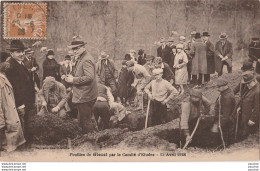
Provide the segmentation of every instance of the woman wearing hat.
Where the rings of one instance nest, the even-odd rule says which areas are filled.
[[[43,63],[43,80],[48,76],[54,77],[54,78],[58,81],[62,80],[60,78],[59,71],[60,73],[59,68],[60,66],[54,58],[54,51],[50,49],[50,50],[47,51],[46,58]]]
[[[177,48],[177,53],[175,57],[174,64],[173,68],[175,69],[175,84],[180,86],[181,89],[180,92],[182,95],[184,92],[183,84],[187,84],[188,78],[187,66],[188,60],[186,53],[183,50],[183,44],[179,44],[175,47]]]

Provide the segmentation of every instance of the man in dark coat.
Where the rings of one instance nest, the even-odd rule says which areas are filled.
[[[228,36],[226,33],[221,33],[220,37],[219,35],[220,40],[216,43],[215,48],[215,68],[218,73],[218,76],[221,76],[223,72],[223,66],[226,65],[227,67],[228,73],[232,73],[232,56],[233,54],[232,43],[227,40]]]
[[[157,56],[162,58],[163,62],[167,63],[169,65],[171,64],[172,52],[172,48],[165,44],[168,42],[164,39],[161,39],[161,44],[162,44],[157,50]]]
[[[95,63],[94,58],[90,54],[85,48],[86,42],[82,41],[80,37],[76,37],[68,47],[72,49],[76,58],[76,63],[75,68],[72,75],[67,75],[65,79],[69,83],[73,84],[73,90],[72,102],[76,104],[78,112],[78,116],[79,124],[81,127],[83,133],[87,133],[97,131],[97,126],[92,109],[97,97],[98,93],[97,87]]]
[[[33,116],[33,112],[32,112],[35,101],[35,95],[34,84],[31,76],[24,64],[23,62],[24,58],[24,52],[25,48],[23,44],[20,40],[13,40],[12,39],[10,49],[9,47],[11,57],[6,60],[10,63],[10,68],[6,71],[6,75],[12,86],[14,91],[15,104],[20,118],[21,124],[24,129],[24,134],[27,142],[30,142],[32,140],[32,136],[30,135],[28,125]]]
[[[187,67],[188,75],[188,80],[191,81],[191,72],[192,60],[192,56],[190,54],[191,45],[194,41],[195,43],[195,37],[196,31],[192,31],[190,37],[190,41],[187,42],[187,46],[185,47],[184,45],[184,51],[187,55],[188,59]]]
[[[118,95],[117,89],[117,85],[116,80],[118,76],[118,73],[113,61],[110,58],[109,60],[109,55],[108,55],[104,52],[102,52],[99,60],[96,64],[96,69],[98,82],[105,85],[106,86],[110,87],[113,95],[116,100],[117,98],[117,93]]]
[[[259,119],[260,109],[259,111],[260,103],[260,86],[256,79],[256,77],[253,71],[247,71],[242,74],[242,79],[241,83],[246,85],[245,89],[241,94],[240,104],[239,107],[238,111],[242,113],[240,113],[238,128],[238,134],[240,139],[244,139],[245,138],[249,135],[251,129],[252,130],[259,129]]]
[[[230,129],[225,129],[227,130],[231,130],[232,128],[233,120],[233,116],[232,116],[236,103],[235,96],[232,90],[229,88],[227,79],[222,78],[218,78],[216,82],[217,82],[217,88],[220,93],[220,94],[215,103],[215,122],[211,130],[212,132],[217,134],[218,140],[220,137],[219,132],[222,131],[224,127]],[[222,132],[224,135],[224,137],[228,137],[227,141],[224,143],[230,144],[231,139],[229,138],[232,137],[228,134],[231,132],[227,131],[229,132]],[[220,124],[220,129],[219,127],[219,122]]]
[[[43,80],[48,76],[54,77],[57,81],[61,81],[60,73],[59,69],[60,71],[60,66],[54,58],[54,51],[50,49],[50,51],[49,49],[46,55],[46,58],[43,63]]]
[[[214,58],[215,54],[214,50],[215,51],[213,43],[209,40],[210,35],[209,34],[208,32],[203,32],[202,38],[203,36],[203,41],[204,41],[206,45],[206,49],[207,65],[207,74],[205,74],[204,80],[205,82],[209,82],[210,80],[210,74],[214,74],[215,72],[215,60]]]
[[[37,86],[37,88],[40,88],[40,80],[38,75],[37,72],[39,69],[39,65],[37,63],[36,58],[33,57],[33,55],[34,51],[33,51],[29,48],[25,50],[25,57],[23,61],[24,64],[28,70],[30,74],[31,75],[34,82]]]
[[[255,70],[257,74],[260,74],[260,45],[259,38],[252,38],[252,41],[249,46],[249,56],[252,61],[256,61],[256,66]]]

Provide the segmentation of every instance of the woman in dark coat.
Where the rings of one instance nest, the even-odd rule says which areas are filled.
[[[126,60],[123,60],[122,65],[122,67],[119,74],[118,83],[118,89],[119,97],[121,101],[122,104],[126,105],[127,99],[128,101],[128,97],[127,94],[128,96],[127,88],[128,84],[127,86],[128,79],[127,81],[128,75],[128,71],[126,65]]]
[[[46,58],[43,63],[43,81],[47,76],[51,76],[54,77],[57,81],[61,81],[59,72],[60,66],[54,58],[54,52],[53,50],[49,50],[46,55]]]

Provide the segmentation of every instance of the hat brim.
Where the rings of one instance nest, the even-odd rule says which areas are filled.
[[[10,51],[14,51],[21,50],[23,51],[28,48],[23,47],[25,48],[7,48],[6,50]]]
[[[72,45],[68,45],[67,47],[71,49],[78,47],[79,47],[83,46],[87,44],[87,42],[82,43],[84,44]]]
[[[256,79],[256,76],[254,76],[251,80],[245,81],[244,80],[242,77],[241,83],[244,84],[250,83],[252,81]]]
[[[223,37],[219,36],[219,39],[227,39],[228,38],[228,34],[226,37]]]

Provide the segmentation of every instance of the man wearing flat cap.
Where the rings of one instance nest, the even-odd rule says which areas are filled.
[[[109,60],[109,55],[104,52],[102,52],[100,58],[96,64],[96,70],[98,82],[106,86],[110,87],[115,100],[117,100],[117,85],[116,80],[118,76],[118,73],[113,61],[110,58]]]
[[[255,72],[251,71],[247,71],[243,73],[242,74],[242,79],[241,83],[246,85],[245,90],[241,93],[240,100],[240,105],[238,111],[241,115],[239,118],[238,130],[238,134],[241,139],[243,139],[247,137],[251,131],[256,131],[259,127],[259,119],[260,109],[259,111],[260,103],[260,88],[259,84],[256,79]]]
[[[182,103],[182,111],[180,123],[180,127],[182,135],[183,135],[186,137],[186,141],[190,139],[190,132],[191,132],[193,128],[192,128],[195,124],[200,116],[203,115],[208,115],[210,111],[211,102],[204,96],[203,97],[202,92],[200,89],[194,88],[190,90],[190,96],[185,99],[184,100]]]
[[[79,125],[81,126],[83,133],[87,133],[97,131],[97,126],[92,109],[97,97],[98,92],[97,87],[95,62],[93,58],[90,54],[85,47],[86,42],[85,42],[79,37],[75,37],[71,44],[72,45],[67,46],[72,49],[74,53],[75,59],[76,57],[76,62],[74,70],[71,75],[67,75],[65,79],[68,83],[72,84],[73,90],[72,102],[76,104],[78,112]]]
[[[151,126],[153,126],[161,124],[166,122],[167,111],[167,107],[166,104],[175,96],[179,94],[177,90],[167,81],[162,78],[163,72],[162,68],[158,68],[153,70],[153,75],[155,78],[155,80],[153,80],[145,87],[145,91],[148,95],[148,96],[151,101],[150,109],[151,113]]]
[[[228,73],[232,73],[232,56],[233,54],[232,43],[227,40],[228,36],[226,33],[221,33],[221,34],[219,37],[220,40],[217,43],[216,41],[215,50],[215,68],[217,73],[218,71],[218,76],[221,76],[223,73],[223,66],[226,65],[227,67]]]
[[[219,140],[220,138],[220,134],[219,134],[223,129],[224,128],[228,128],[224,130],[231,130],[232,128],[233,120],[233,116],[232,116],[236,103],[235,96],[233,92],[229,87],[228,85],[228,81],[226,79],[219,77],[216,82],[217,89],[220,93],[215,103],[215,109],[214,107],[215,115],[215,121],[213,127],[211,128],[211,132],[215,133]],[[228,136],[230,132],[223,132],[224,136],[229,138],[225,141],[228,144],[230,144],[231,139],[228,139],[232,136]],[[220,122],[220,126],[219,128],[219,124]],[[221,131],[220,129],[221,127]]]
[[[249,45],[249,56],[252,61],[256,61],[256,66],[255,70],[257,74],[260,74],[260,44],[259,40],[260,40],[259,38],[252,38],[252,40],[250,44]]]
[[[10,63],[10,68],[6,71],[6,75],[11,84],[13,88],[16,108],[18,112],[25,137],[26,140],[29,144],[32,140],[32,136],[29,131],[30,131],[28,125],[34,114],[33,111],[35,100],[35,96],[34,83],[30,74],[25,66],[23,62],[24,58],[24,50],[26,49],[23,44],[20,40],[12,40],[11,42],[10,49],[9,47],[11,57],[6,60]]]
[[[40,80],[38,75],[37,72],[39,70],[39,66],[37,62],[35,57],[33,57],[34,51],[29,48],[28,48],[26,49],[25,50],[25,57],[23,61],[23,62],[28,70],[30,74],[32,77],[32,78],[38,89],[40,88]]]

